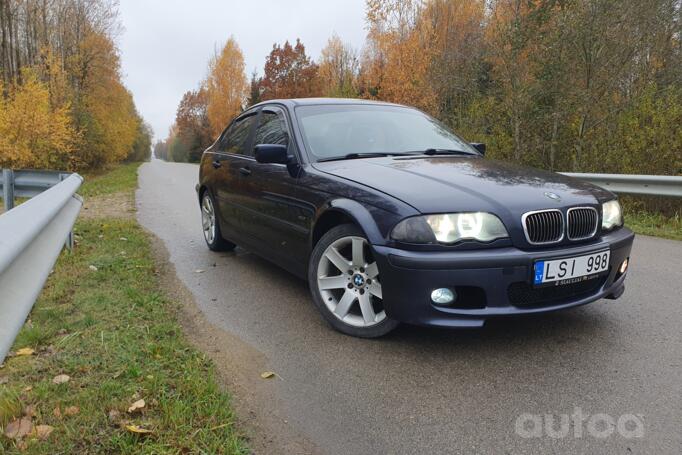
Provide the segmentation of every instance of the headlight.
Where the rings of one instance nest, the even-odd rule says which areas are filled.
[[[623,225],[623,220],[621,206],[617,200],[613,200],[602,204],[602,230],[609,230]]]
[[[406,219],[397,224],[392,232],[391,237],[395,240],[411,243],[438,243],[452,244],[461,240],[470,239],[486,242],[501,238],[508,238],[508,233],[499,218],[493,214],[481,212],[445,214],[420,216]]]

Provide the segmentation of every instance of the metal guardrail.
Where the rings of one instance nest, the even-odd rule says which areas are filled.
[[[682,197],[682,176],[663,176],[647,175],[613,174],[570,173],[561,173],[564,175],[581,179],[619,194],[651,195],[677,197]]]
[[[0,215],[0,364],[5,357],[29,313],[58,257],[66,239],[70,232],[82,205],[82,200],[76,193],[83,180],[78,174],[71,174],[64,178],[60,177],[57,183],[20,205]],[[3,178],[3,194],[11,193],[10,187],[16,190],[13,196],[27,197],[38,192],[40,183],[31,185],[23,186],[20,177],[18,187],[16,177],[29,175],[23,171],[14,172],[14,185],[8,185],[9,180]],[[40,172],[45,175],[50,173]]]
[[[2,191],[5,207],[5,211],[9,211],[14,205],[14,198],[30,198],[39,194],[60,182],[70,176],[71,173],[59,171],[45,170],[15,170],[3,169],[0,178],[0,187]]]

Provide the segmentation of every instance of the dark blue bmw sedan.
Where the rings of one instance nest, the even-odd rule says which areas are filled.
[[[228,250],[241,246],[308,280],[314,304],[335,329],[354,336],[375,337],[388,333],[401,322],[444,327],[480,327],[490,318],[561,310],[593,302],[601,298],[616,299],[622,295],[634,234],[623,226],[621,208],[614,193],[562,175],[484,158],[485,145],[467,143],[434,119],[413,108],[388,103],[332,99],[271,100],[252,107],[233,120],[220,137],[203,155],[197,187],[205,239],[210,250]]]

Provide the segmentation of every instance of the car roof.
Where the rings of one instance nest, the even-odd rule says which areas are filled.
[[[328,98],[318,97],[316,98],[303,98],[281,99],[275,99],[264,101],[253,106],[256,107],[267,104],[276,103],[283,104],[292,107],[306,105],[350,105],[354,104],[375,105],[385,105],[406,107],[398,104],[380,101],[354,98]]]

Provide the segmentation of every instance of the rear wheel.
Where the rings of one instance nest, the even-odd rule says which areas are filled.
[[[215,204],[213,199],[208,190],[202,194],[201,206],[202,226],[205,241],[209,249],[213,251],[228,251],[233,250],[236,246],[235,244],[224,239],[223,239],[217,219]]]
[[[370,246],[362,231],[353,225],[347,224],[333,228],[323,236],[313,250],[309,266],[309,284],[314,302],[327,321],[338,331],[352,336],[370,338],[383,336],[395,328],[399,323],[389,318],[385,312],[382,289],[378,267],[373,258]]]

